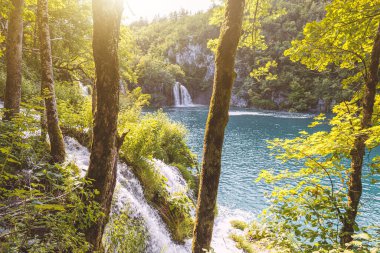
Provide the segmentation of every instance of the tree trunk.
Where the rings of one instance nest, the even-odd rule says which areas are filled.
[[[365,142],[368,138],[367,134],[363,134],[356,137],[354,142],[354,146],[351,152],[351,165],[348,186],[348,192],[347,201],[348,208],[341,233],[341,244],[343,246],[353,240],[352,236],[354,233],[355,220],[357,215],[359,202],[362,194],[362,169],[366,146]],[[371,60],[366,81],[364,95],[362,103],[363,108],[362,111],[361,130],[365,130],[371,127],[376,91],[376,87],[379,81],[378,73],[380,54],[380,24],[379,24],[372,51]]]
[[[7,72],[5,92],[4,107],[6,110],[4,116],[4,120],[10,120],[14,115],[20,111],[21,93],[22,69],[22,57],[23,35],[23,12],[24,0],[12,0],[11,8],[9,16],[9,20],[7,40],[6,45],[6,60]]]
[[[236,74],[234,70],[236,52],[241,34],[243,14],[245,2],[244,0],[228,0],[226,4],[225,20],[221,28],[215,63],[216,67],[214,82],[213,93],[211,99],[204,140],[203,158],[196,217],[192,249],[193,253],[204,253],[203,249],[209,250],[212,237],[213,228],[216,205],[218,187],[221,170],[221,159],[225,128],[228,122],[229,115],[228,114],[231,96],[231,92]]]
[[[102,250],[101,241],[105,226],[108,220],[114,188],[116,180],[116,159],[118,150],[117,123],[119,108],[119,71],[118,48],[119,35],[121,18],[123,7],[123,0],[93,0],[93,19],[94,23],[93,40],[93,49],[96,71],[96,108],[94,120],[92,148],[91,152],[90,163],[87,178],[93,181],[92,187],[100,193],[96,197],[96,201],[99,202],[105,215],[86,231],[86,238],[92,245],[94,251]]]
[[[60,131],[58,116],[54,86],[54,80],[52,62],[50,35],[48,20],[48,0],[38,0],[38,16],[39,36],[40,46],[41,68],[41,85],[42,95],[44,99],[46,112],[46,119],[47,127],[50,143],[52,162],[57,163],[65,162],[65,149],[63,137],[61,130]]]

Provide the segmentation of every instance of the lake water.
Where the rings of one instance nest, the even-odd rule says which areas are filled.
[[[262,169],[269,169],[274,168],[278,171],[286,167],[278,161],[271,155],[271,151],[267,147],[267,141],[276,138],[291,138],[297,136],[300,131],[308,129],[308,125],[311,123],[313,115],[309,114],[305,114],[274,112],[264,112],[251,110],[231,109],[229,123],[226,131],[222,162],[222,172],[218,197],[218,204],[231,210],[244,211],[249,213],[255,216],[268,206],[268,202],[263,193],[271,190],[270,186],[262,182],[256,184],[255,180]],[[174,120],[183,123],[189,130],[188,144],[201,161],[205,123],[207,118],[208,107],[189,107],[187,108],[167,108],[163,110]],[[379,224],[378,220],[380,216],[380,184],[371,185],[366,178],[363,186],[364,192],[362,199],[363,206],[359,218],[359,222],[363,224]],[[380,154],[380,152],[371,151],[371,155]],[[364,169],[364,174],[368,173],[368,169]]]

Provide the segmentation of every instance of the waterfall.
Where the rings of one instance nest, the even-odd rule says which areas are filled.
[[[115,195],[116,200],[112,208],[112,212],[118,212],[123,210],[124,206],[128,206],[133,216],[142,219],[148,232],[147,253],[191,253],[191,239],[187,240],[184,245],[176,244],[171,238],[167,228],[156,210],[149,205],[145,199],[142,186],[127,165],[119,162],[118,166],[117,179]],[[243,251],[235,247],[235,243],[229,238],[229,233],[234,232],[239,233],[239,231],[232,228],[229,221],[236,219],[243,220],[249,220],[253,218],[248,213],[234,209],[230,209],[220,206],[218,207],[218,217],[216,217],[213,236],[212,247],[219,253],[242,253]],[[160,173],[168,179],[166,183],[168,191],[172,193],[179,191],[187,191],[188,187],[186,182],[176,167],[170,166],[158,160],[153,160],[152,162],[157,172]],[[90,152],[86,148],[82,146],[74,139],[69,137],[65,137],[67,158],[67,162],[75,162],[79,168],[83,177],[86,173],[89,163]]]
[[[83,85],[83,83],[79,81],[79,86],[82,92],[82,95],[85,96],[89,96],[90,94],[90,90],[88,86]]]
[[[177,192],[185,193],[186,194],[187,193],[189,188],[186,181],[185,180],[177,168],[173,166],[170,166],[159,160],[155,159],[154,158],[153,163],[154,167],[157,172],[164,176],[167,180],[166,185],[167,185],[167,189],[170,194],[173,194]]]
[[[178,82],[177,81],[173,87],[174,103],[174,105],[177,107],[184,107],[191,106],[193,105],[191,96],[188,91],[187,88]]]
[[[128,205],[132,214],[137,217],[142,219],[149,234],[149,239],[147,247],[147,252],[174,252],[183,253],[187,252],[185,246],[175,244],[170,238],[170,234],[161,218],[155,209],[150,206],[145,199],[142,186],[138,180],[124,163],[118,163],[117,185],[116,186],[118,190],[117,195],[117,201],[113,209],[122,210],[124,206]]]
[[[118,163],[118,169],[115,196],[117,200],[112,208],[112,211],[121,211],[124,206],[128,205],[132,214],[137,217],[142,219],[149,234],[149,241],[147,247],[147,252],[152,253],[168,252],[169,253],[184,253],[189,252],[189,242],[188,246],[175,244],[172,240],[166,226],[157,212],[157,211],[150,206],[145,199],[142,187],[137,179],[126,165],[122,163]],[[82,146],[74,139],[69,137],[65,137],[67,160],[76,163],[84,176],[88,168],[90,153],[86,148]]]

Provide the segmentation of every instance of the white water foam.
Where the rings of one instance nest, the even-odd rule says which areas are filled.
[[[159,160],[155,159],[153,161],[154,167],[156,171],[163,175],[167,180],[166,185],[167,183],[167,189],[171,195],[177,192],[183,193],[187,192],[189,187],[188,187],[187,183],[177,168],[173,166],[170,166]]]
[[[278,118],[299,118],[301,119],[312,118],[316,115],[309,114],[295,113],[282,112],[278,113],[272,112],[264,112],[244,111],[230,111],[229,114],[231,116],[264,116]]]
[[[214,224],[213,237],[211,247],[218,253],[242,253],[243,251],[236,248],[234,241],[229,237],[231,233],[241,234],[243,232],[237,229],[236,229],[231,226],[231,221],[236,220],[244,221],[248,222],[254,218],[253,214],[241,210],[235,209],[230,209],[226,207],[218,205],[218,215],[215,220]]]
[[[80,144],[74,138],[68,137],[64,137],[67,158],[66,159],[67,162],[72,162],[76,164],[80,170],[82,176],[84,177],[88,169],[89,165],[90,153],[87,148],[86,148]]]

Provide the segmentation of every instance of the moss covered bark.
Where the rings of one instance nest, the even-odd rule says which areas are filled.
[[[41,91],[43,92],[46,114],[47,131],[49,136],[52,160],[53,162],[62,163],[65,159],[65,149],[63,137],[59,124],[56,99],[54,87],[54,79],[52,63],[52,59],[50,33],[48,19],[48,0],[38,0],[38,21],[39,33],[40,47],[41,69]]]
[[[6,110],[4,116],[4,120],[10,120],[14,114],[20,112],[21,92],[22,70],[22,55],[23,33],[23,12],[24,0],[11,0],[11,7],[9,16],[8,31],[6,46],[6,59],[7,73],[6,82],[4,103],[4,107]]]
[[[362,193],[362,169],[366,146],[364,142],[368,139],[368,134],[362,134],[355,137],[354,146],[351,152],[351,165],[348,184],[347,209],[346,217],[344,219],[341,235],[341,243],[343,246],[353,240],[352,236],[354,233],[354,228],[360,200]],[[362,111],[361,130],[365,130],[371,127],[376,91],[376,87],[379,82],[378,72],[380,56],[380,22],[379,24],[372,51],[370,64],[366,78],[365,88],[362,103],[363,108]]]
[[[216,69],[214,79],[213,93],[211,99],[210,108],[207,121],[204,142],[203,158],[197,207],[197,212],[192,249],[193,253],[203,253],[204,249],[209,250],[212,237],[218,188],[221,169],[221,159],[225,128],[228,122],[228,114],[232,89],[235,77],[234,67],[237,48],[241,33],[243,14],[245,4],[245,0],[227,0],[226,5],[225,19],[221,29],[215,63]]]
[[[118,148],[117,127],[117,123],[119,108],[119,82],[120,78],[119,73],[118,45],[121,19],[123,4],[123,0],[93,0],[93,21],[94,25],[93,34],[93,49],[96,71],[96,108],[94,119],[93,137],[90,161],[87,178],[93,181],[92,188],[98,192],[95,199],[100,205],[105,215],[85,232],[87,240],[92,244],[94,251],[102,251],[101,241],[105,226],[109,216],[112,197],[116,181],[116,163]]]

